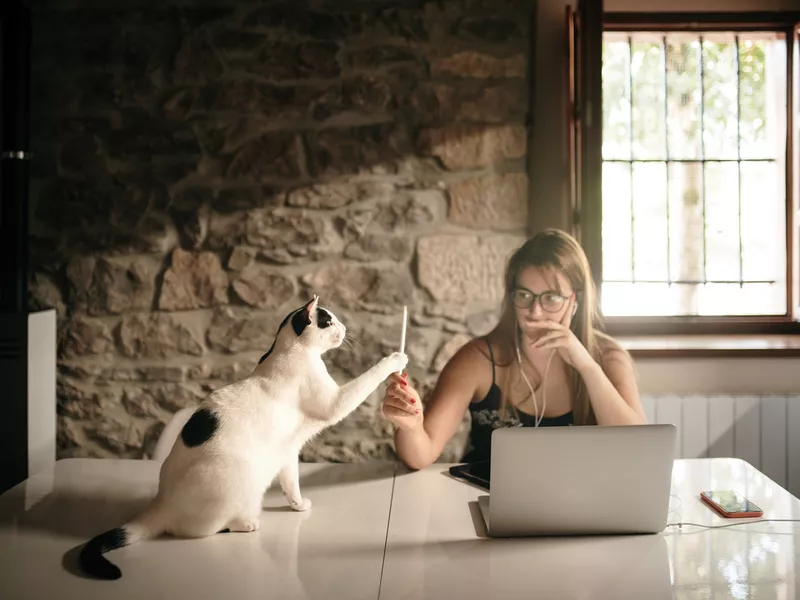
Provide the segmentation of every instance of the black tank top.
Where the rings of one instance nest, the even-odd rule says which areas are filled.
[[[469,409],[471,416],[471,426],[467,449],[462,458],[462,462],[474,462],[490,460],[491,444],[491,435],[494,430],[501,427],[535,427],[536,417],[519,410],[515,413],[509,406],[503,419],[500,409],[501,392],[495,381],[495,364],[492,349],[487,337],[485,338],[489,352],[492,366],[492,384],[485,397],[480,402],[470,402]],[[568,426],[573,424],[573,413],[571,412],[555,417],[546,417],[541,420],[539,427]]]

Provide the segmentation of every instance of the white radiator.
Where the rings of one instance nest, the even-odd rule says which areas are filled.
[[[680,458],[735,457],[747,461],[794,495],[800,498],[800,395],[783,396],[775,395],[753,396],[713,395],[652,395],[641,398],[650,423],[672,423],[678,428]]]

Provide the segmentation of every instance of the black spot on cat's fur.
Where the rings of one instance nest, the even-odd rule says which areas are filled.
[[[219,421],[216,415],[207,408],[202,408],[194,412],[181,431],[181,438],[187,447],[194,447],[199,446],[211,439],[219,426]]]
[[[283,320],[279,326],[278,333],[284,328],[289,321],[292,316],[298,311],[296,310],[288,314]],[[274,340],[273,343],[269,350],[259,359],[258,363],[261,363],[270,355],[274,348]]]
[[[298,337],[302,334],[306,327],[311,324],[311,317],[309,307],[314,301],[313,299],[307,303],[298,311],[293,315],[291,320],[293,329]]]
[[[86,544],[81,551],[79,561],[84,572],[96,578],[107,580],[115,580],[121,577],[121,570],[105,558],[103,553],[128,545],[127,531],[123,528],[116,528],[105,532],[95,537]]]
[[[307,303],[302,307],[291,312],[285,317],[279,326],[276,337],[291,319],[293,328],[297,336],[300,336],[305,329],[306,326],[310,324],[310,317],[305,310],[313,300]],[[270,355],[274,348],[274,341],[270,349],[258,360],[259,364],[263,362]]]
[[[283,320],[279,326],[278,331],[279,331],[284,327],[285,327],[289,320],[292,316],[294,314],[298,311],[296,310],[287,315]]]
[[[295,332],[298,337],[302,334],[305,329],[311,322],[310,316],[305,310],[301,310],[295,314],[292,318],[292,326]]]
[[[329,327],[332,323],[333,316],[327,310],[323,309],[317,309],[317,326],[320,328],[325,328]]]

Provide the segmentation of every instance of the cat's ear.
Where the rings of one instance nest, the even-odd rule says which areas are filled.
[[[305,315],[310,319],[311,315],[316,311],[318,303],[319,297],[316,295],[314,295],[311,301],[305,306],[304,311]]]
[[[310,301],[301,309],[296,312],[292,318],[292,326],[297,336],[300,336],[307,326],[312,323],[312,315],[316,310],[318,300],[318,296],[314,295],[311,301]]]

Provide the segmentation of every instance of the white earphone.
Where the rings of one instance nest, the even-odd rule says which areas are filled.
[[[546,408],[546,381],[547,375],[551,361],[557,350],[553,349],[547,361],[541,384],[543,388],[543,405],[541,414],[539,414],[538,406],[534,389],[524,372],[521,365],[521,356],[518,343],[520,331],[518,327],[515,337],[515,342],[517,359],[521,374],[531,393],[534,405],[535,415],[536,413],[534,427],[538,427],[543,419]]]
[[[538,427],[543,419],[546,408],[546,379],[552,359],[556,352],[556,349],[553,349],[547,361],[541,385],[543,389],[543,405],[541,415],[539,413],[535,392],[532,385],[523,371],[521,364],[521,356],[519,348],[519,338],[520,330],[518,326],[515,338],[515,343],[517,359],[521,374],[531,393],[534,405],[534,409],[537,415],[535,422],[534,427]],[[576,302],[572,308],[572,317],[576,314],[578,307]]]

